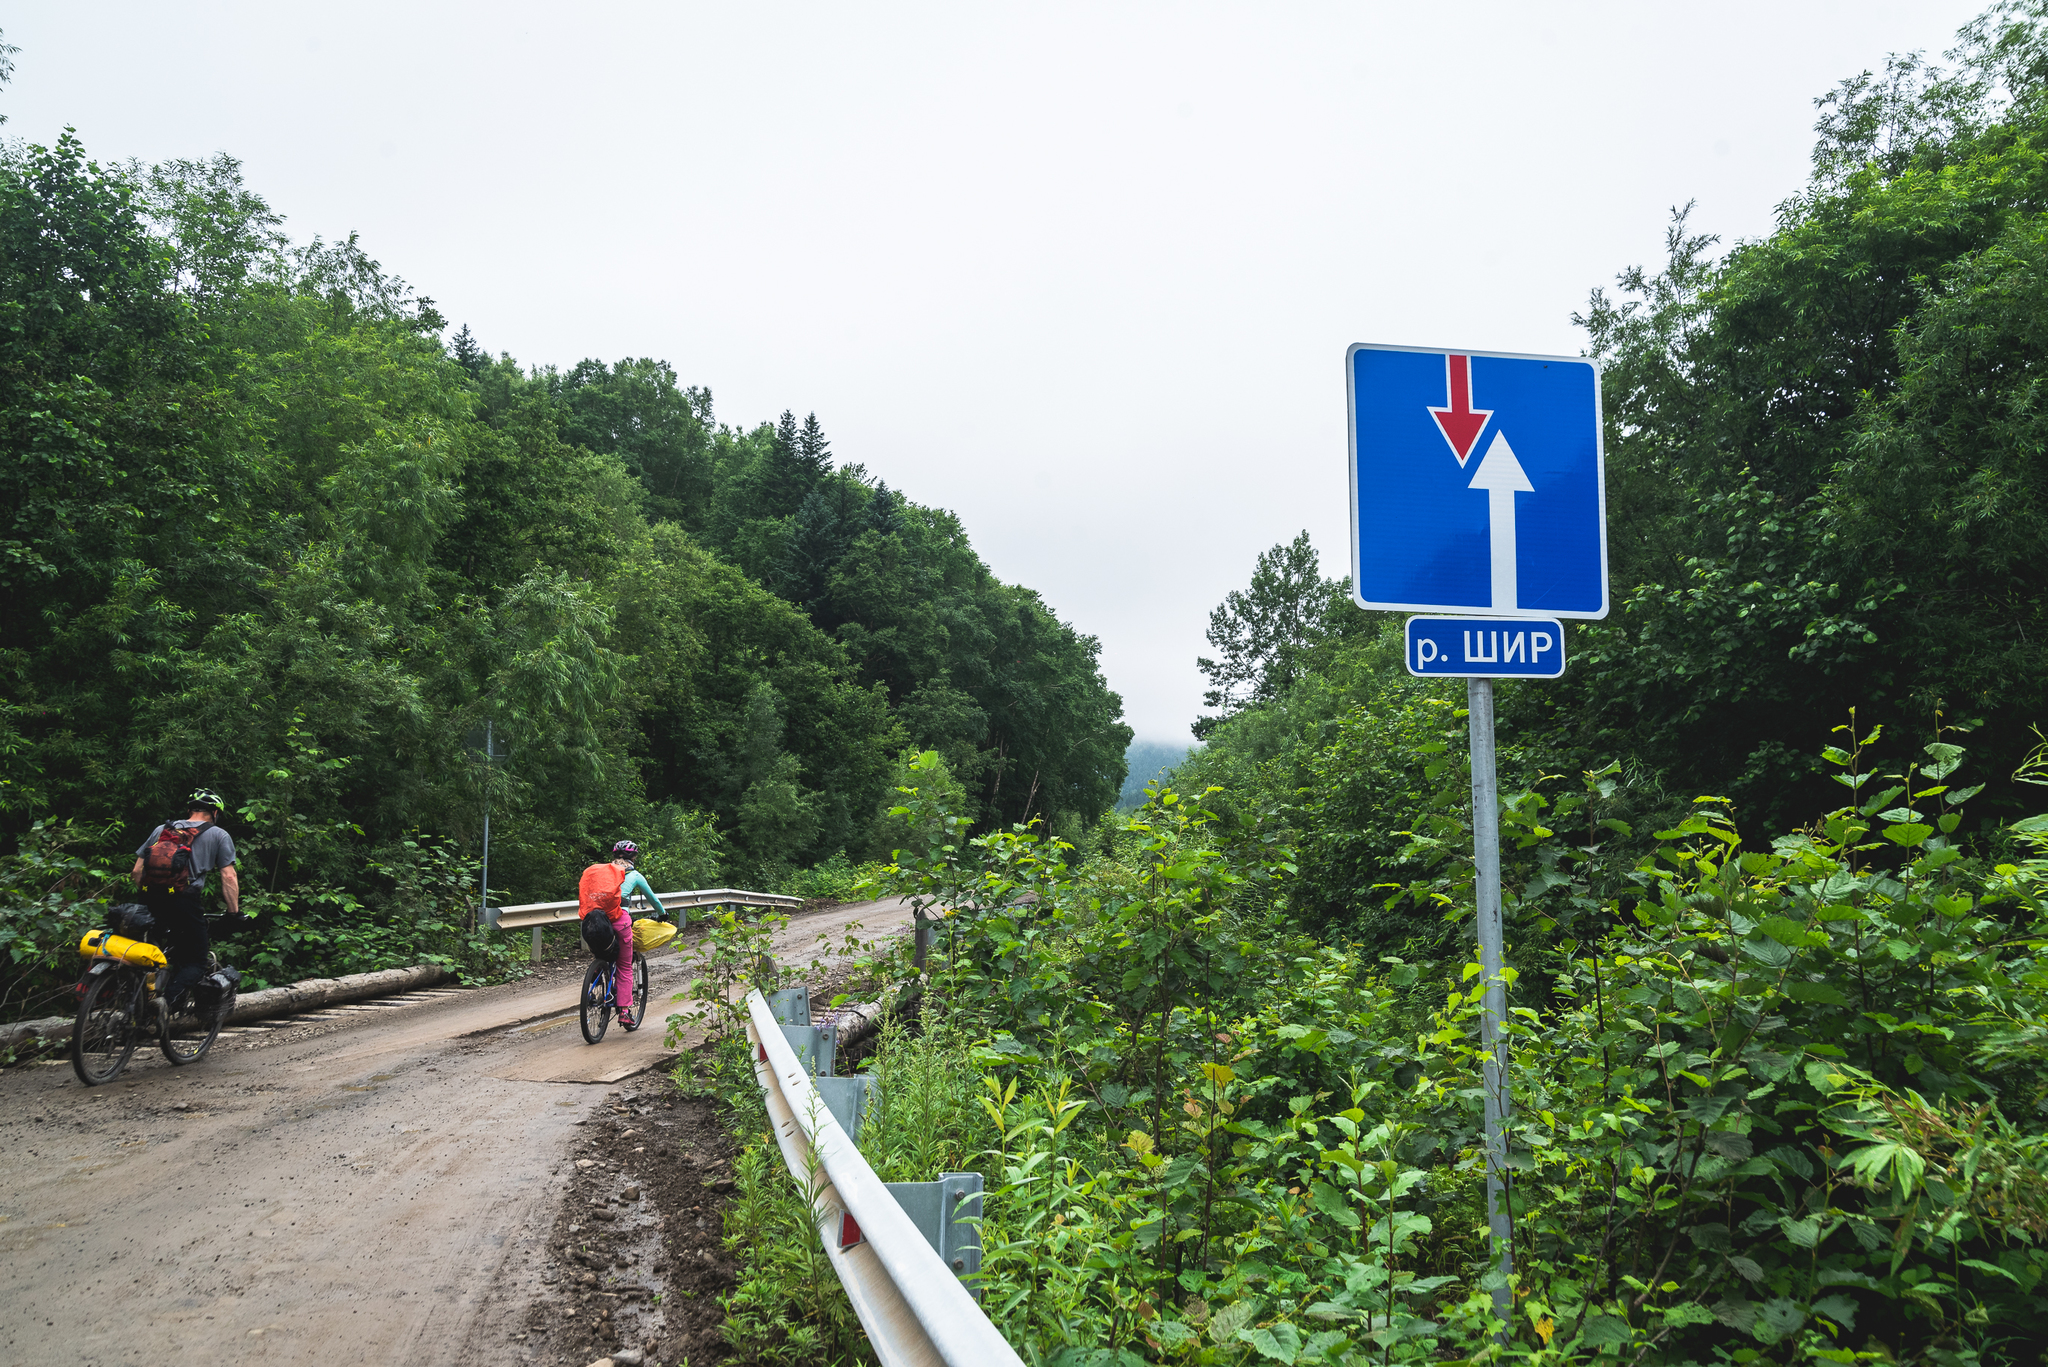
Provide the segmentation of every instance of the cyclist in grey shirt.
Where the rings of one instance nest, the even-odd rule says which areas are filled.
[[[211,945],[204,914],[202,896],[208,874],[218,872],[229,913],[240,914],[239,878],[235,866],[236,852],[231,836],[218,824],[223,804],[218,795],[204,788],[192,794],[187,821],[157,825],[140,846],[131,876],[141,890],[141,900],[150,910],[169,966],[170,978],[162,998],[174,1014],[185,993],[207,972]],[[189,843],[189,865],[183,877],[154,882],[144,866],[149,851],[168,827],[181,831],[198,828]]]

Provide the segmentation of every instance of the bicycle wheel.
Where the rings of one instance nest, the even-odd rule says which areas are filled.
[[[636,952],[633,957],[634,983],[631,1023],[632,1027],[636,1029],[645,1023],[648,994],[647,964],[644,954]]]
[[[95,1086],[110,1082],[123,1070],[135,1051],[141,1033],[134,1016],[142,999],[140,979],[132,970],[116,970],[96,977],[81,1005],[75,1021],[71,1053],[75,1073],[84,1085]]]
[[[581,1031],[587,1043],[596,1044],[603,1038],[609,1023],[612,1003],[610,999],[611,975],[610,966],[601,962],[593,962],[584,980],[580,1005]]]
[[[173,1066],[184,1066],[196,1062],[206,1054],[214,1042],[221,1028],[221,1019],[219,1011],[202,1011],[197,1029],[174,1035],[174,1022],[167,1016],[159,1040],[163,1054]]]

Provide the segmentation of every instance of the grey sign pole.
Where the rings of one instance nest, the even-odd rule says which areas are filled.
[[[486,792],[485,797],[482,836],[482,864],[480,876],[480,901],[478,919],[478,926],[480,930],[485,926],[488,913],[488,866],[490,843],[490,797],[491,761],[494,754],[492,742],[492,723],[487,721],[485,730],[484,753],[486,762],[485,775]]]
[[[1511,1223],[1507,1197],[1507,1145],[1505,1126],[1508,1117],[1507,1042],[1502,1026],[1507,1012],[1503,960],[1502,905],[1493,690],[1492,678],[1467,678],[1476,891],[1477,934],[1484,991],[1481,1020],[1488,1223],[1503,1284],[1492,1292],[1495,1313],[1508,1320],[1513,1302],[1505,1280],[1512,1269]]]
[[[491,802],[495,768],[506,758],[506,752],[497,748],[494,733],[494,722],[488,718],[483,728],[471,728],[465,740],[465,745],[483,766],[482,777],[484,792],[482,847],[477,924],[480,930],[490,926],[488,896]],[[536,926],[534,932],[537,960],[540,931]]]

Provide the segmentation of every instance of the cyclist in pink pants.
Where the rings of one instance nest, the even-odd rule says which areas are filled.
[[[630,1019],[634,988],[633,963],[634,948],[631,919],[625,908],[625,900],[639,893],[658,904],[653,889],[633,865],[639,852],[636,843],[623,839],[614,845],[610,862],[592,865],[583,873],[579,887],[579,914],[586,917],[594,913],[604,915],[617,933],[619,944],[615,969],[616,995],[621,1023],[628,1031],[637,1029],[639,1023]]]

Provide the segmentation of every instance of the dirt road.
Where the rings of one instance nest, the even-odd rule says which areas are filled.
[[[684,975],[673,949],[652,957],[649,1027],[586,1046],[573,1015],[579,966],[499,987],[451,993],[402,1006],[330,1013],[300,1024],[227,1036],[200,1065],[174,1071],[147,1045],[116,1084],[82,1088],[64,1060],[0,1073],[0,1363],[519,1363],[532,1355],[515,1342],[530,1251],[551,1229],[577,1131],[615,1084],[667,1061],[658,1024]],[[822,935],[836,946],[856,923],[865,939],[900,932],[911,919],[907,905],[891,900],[797,916],[776,938],[782,964],[808,964]]]

